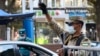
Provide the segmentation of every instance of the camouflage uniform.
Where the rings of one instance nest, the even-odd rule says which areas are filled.
[[[83,39],[85,39],[82,33],[80,36],[78,36],[73,37],[73,36],[74,35],[70,34],[58,26],[57,23],[56,24],[54,20],[51,20],[49,23],[50,26],[61,39],[64,45],[73,46],[82,46],[81,42],[82,44],[84,42]],[[77,41],[80,37],[81,36],[82,38],[83,36],[83,38],[78,45],[76,43]],[[87,37],[88,41],[89,43],[90,41]],[[62,34],[63,36],[64,37],[61,36]],[[83,50],[82,52],[84,52]],[[89,46],[90,48],[90,45]],[[77,55],[76,54],[76,56],[77,56]],[[83,54],[83,56],[84,56],[84,55]]]

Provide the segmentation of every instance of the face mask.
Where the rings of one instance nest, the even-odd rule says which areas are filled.
[[[74,34],[76,31],[73,26],[68,26],[66,30],[69,34]]]

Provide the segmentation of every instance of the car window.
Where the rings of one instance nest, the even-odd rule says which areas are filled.
[[[48,52],[44,51],[44,50],[39,48],[35,46],[23,45],[18,45],[19,51],[22,55],[23,56],[51,56],[53,55]]]
[[[0,56],[14,56],[14,50],[13,45],[0,45]]]

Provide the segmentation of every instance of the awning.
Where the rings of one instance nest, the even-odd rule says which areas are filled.
[[[0,24],[6,24],[15,19],[19,18],[23,19],[27,17],[31,17],[36,14],[32,12],[33,13],[29,13],[19,14],[10,14],[0,9]]]

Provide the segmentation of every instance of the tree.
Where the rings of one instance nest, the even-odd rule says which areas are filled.
[[[20,6],[16,4],[16,1],[19,1],[17,0],[0,0],[1,1],[0,4],[0,9],[1,9],[5,11],[8,13],[14,14],[12,13],[17,13],[17,12],[20,8]],[[22,24],[22,20],[21,20],[17,18],[15,21],[14,19],[12,23],[11,21],[7,26],[11,27],[12,29],[14,27],[16,29],[21,28]]]
[[[88,0],[91,5],[92,3],[92,7],[93,6],[95,11],[94,12],[95,16],[96,15],[95,23],[96,21],[97,28],[97,32],[98,34],[97,33],[99,41],[100,41],[100,18],[99,20],[100,16],[100,0]]]
[[[8,12],[9,13],[14,13],[18,10],[18,6],[17,8],[15,4],[16,2],[16,0],[0,0],[1,1],[3,2],[0,2],[0,9],[1,9]]]

